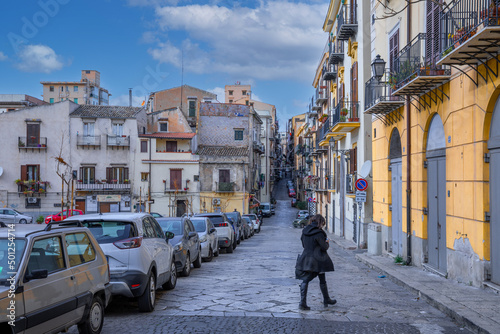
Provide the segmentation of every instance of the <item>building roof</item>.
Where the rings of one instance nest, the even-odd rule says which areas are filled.
[[[200,155],[221,156],[249,156],[248,147],[239,147],[217,146],[200,146],[196,154]]]
[[[191,139],[197,134],[193,133],[153,133],[151,134],[140,134],[139,137],[144,138],[157,138],[176,139]]]
[[[237,117],[248,117],[251,111],[250,106],[238,104],[224,103],[210,103],[206,102],[200,104],[200,116],[214,116]]]
[[[138,107],[110,106],[98,105],[80,105],[77,109],[70,114],[71,117],[77,117],[86,118],[84,117],[93,118],[113,118],[118,119],[135,118],[135,115],[144,108]]]

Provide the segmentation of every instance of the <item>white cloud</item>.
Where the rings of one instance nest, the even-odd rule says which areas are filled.
[[[129,106],[129,95],[120,95],[120,96],[113,97],[115,96],[110,97],[110,105],[121,106]],[[143,101],[145,101],[145,97],[135,96],[133,94],[132,99],[132,106],[136,107],[140,107]]]
[[[224,103],[225,101],[225,88],[221,87],[216,87],[212,89],[208,89],[209,92],[216,94],[217,98],[217,101]]]
[[[186,32],[189,38],[184,40],[181,46],[175,45],[170,41],[158,43],[156,47],[149,50],[153,58],[161,62],[180,66],[182,50],[184,51],[184,69],[196,73],[227,73],[236,77],[252,75],[258,79],[296,79],[310,81],[319,60],[319,55],[326,42],[326,36],[321,27],[326,11],[326,4],[314,5],[281,1],[262,2],[258,8],[240,7],[229,8],[212,5],[169,6],[156,9],[158,26],[165,31],[177,30]]]
[[[60,70],[64,65],[62,58],[56,54],[54,50],[49,47],[45,45],[24,45],[20,50],[18,55],[19,61],[15,66],[20,70],[26,72],[35,72],[50,73],[57,70]]]
[[[2,52],[0,50],[0,61],[4,61],[8,59],[7,55],[6,55]]]

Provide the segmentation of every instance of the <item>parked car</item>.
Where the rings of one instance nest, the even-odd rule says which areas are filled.
[[[155,212],[151,212],[150,214],[155,218],[158,218],[165,217],[159,213]]]
[[[254,232],[253,223],[250,217],[246,216],[242,216],[242,220],[244,224],[245,229],[245,233],[247,236],[247,238],[249,238],[254,235]]]
[[[78,215],[67,218],[64,222],[79,222],[88,227],[103,250],[108,260],[110,271],[111,294],[133,298],[137,298],[139,311],[144,312],[150,312],[154,310],[156,302],[156,288],[161,287],[168,289],[173,289],[177,281],[177,273],[173,256],[173,247],[166,241],[174,236],[171,232],[164,233],[157,221],[150,215],[146,213],[107,213],[101,214]]]
[[[272,216],[271,205],[270,203],[261,203],[260,207],[258,208],[261,210],[264,217],[270,217]]]
[[[228,218],[233,222],[236,233],[237,243],[238,245],[243,238],[244,238],[243,233],[243,228],[242,224],[241,215],[238,211],[234,211],[230,212],[225,213],[227,217]]]
[[[200,214],[196,214],[193,218],[198,217],[209,217],[217,231],[219,246],[225,249],[227,253],[233,253],[234,249],[235,249],[237,244],[236,239],[236,232],[231,223],[227,217],[224,213],[204,213]]]
[[[22,224],[29,224],[33,223],[33,217],[25,215],[18,211],[14,209],[6,208],[0,208],[0,221],[4,222],[6,224],[13,224],[17,223]]]
[[[0,229],[0,265],[3,269],[0,273],[0,333],[22,332],[27,333],[55,333],[66,330],[73,325],[77,325],[79,333],[100,333],[103,326],[105,308],[108,304],[111,296],[108,267],[105,255],[90,231],[86,228],[74,226],[65,226],[57,224],[43,225],[34,224],[15,226],[15,239],[11,240],[12,230],[7,226]],[[15,289],[15,305],[12,305],[12,294]],[[15,314],[8,308],[15,306]],[[11,320],[15,327],[8,325]],[[15,273],[11,281],[11,272]]]
[[[253,226],[254,232],[259,233],[261,228],[261,223],[256,214],[244,214],[243,217],[249,217],[251,220],[253,224]]]
[[[274,215],[275,215],[275,205],[273,204],[271,204],[271,214]]]
[[[302,219],[309,218],[309,211],[307,210],[300,210],[297,214],[296,218],[298,219]]]
[[[68,214],[68,210],[63,210],[65,211],[59,212],[60,213],[50,215],[45,218],[45,223],[47,224],[50,222],[55,222],[63,220],[67,218],[68,218]],[[75,209],[71,210],[69,210],[70,215],[69,216],[75,216],[82,215],[85,213],[81,210]],[[62,213],[62,217],[61,219],[61,215]]]
[[[288,197],[294,197],[296,196],[296,192],[295,191],[293,188],[290,188],[289,191],[288,195],[290,196]]]
[[[182,276],[189,276],[191,271],[191,263],[196,268],[200,268],[202,263],[201,254],[201,248],[199,236],[189,218],[185,217],[165,217],[163,218],[158,218],[157,220],[164,232],[170,232],[174,234],[173,238],[171,239],[171,243],[174,247],[174,258],[177,271],[181,273]]]
[[[305,227],[308,223],[309,218],[296,218],[292,223],[293,227],[296,228],[300,227],[301,228]]]
[[[211,261],[213,257],[217,257],[219,254],[219,247],[217,231],[208,217],[192,217],[191,220],[200,239],[201,247],[201,252],[202,260],[207,262]]]

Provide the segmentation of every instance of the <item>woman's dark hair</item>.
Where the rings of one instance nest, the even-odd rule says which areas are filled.
[[[322,215],[318,214],[312,216],[309,221],[309,224],[312,224],[320,228],[321,228],[326,225],[326,223],[325,219]]]

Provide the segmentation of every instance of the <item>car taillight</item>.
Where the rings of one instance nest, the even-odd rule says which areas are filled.
[[[229,225],[226,223],[221,223],[220,222],[219,227],[226,227]]]
[[[142,240],[144,238],[140,237],[133,237],[135,238],[130,238],[114,242],[113,244],[118,248],[121,249],[126,249],[137,248],[141,246]]]

